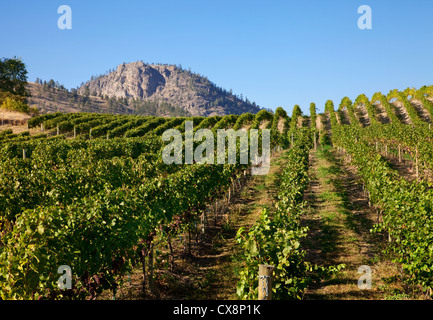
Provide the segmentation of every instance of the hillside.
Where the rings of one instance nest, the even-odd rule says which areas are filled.
[[[61,112],[69,113],[82,112],[100,113],[121,114],[132,114],[169,117],[182,116],[191,116],[188,112],[181,108],[171,104],[158,101],[136,101],[135,104],[129,104],[127,100],[119,98],[87,95],[82,95],[78,93],[76,89],[68,90],[57,84],[45,84],[29,82],[27,86],[30,92],[31,96],[28,101],[30,106],[35,107],[42,113]]]
[[[180,67],[172,65],[150,65],[140,61],[119,65],[114,71],[95,77],[78,88],[78,94],[103,97],[113,97],[127,101],[130,106],[134,105],[139,107],[140,101],[148,102],[152,101],[165,102],[181,108],[194,116],[206,116],[249,113],[257,113],[260,109],[256,104],[235,95],[215,85],[204,76],[184,70]]]
[[[103,112],[108,109],[108,103],[99,97],[86,97],[78,95],[77,93],[68,91],[68,90],[32,82],[28,82],[27,87],[31,95],[31,96],[28,100],[29,105],[36,107],[43,113],[58,112]],[[118,110],[121,112],[112,112],[115,113],[127,113],[127,110]]]

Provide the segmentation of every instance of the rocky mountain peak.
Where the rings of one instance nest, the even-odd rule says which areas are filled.
[[[88,93],[96,96],[132,99],[138,99],[146,101],[155,101],[166,102],[184,109],[193,115],[209,116],[214,115],[239,114],[247,112],[256,113],[261,109],[254,104],[240,98],[215,85],[205,77],[191,72],[174,65],[152,65],[139,61],[120,64],[113,72],[93,78],[78,89],[78,93],[84,95]]]

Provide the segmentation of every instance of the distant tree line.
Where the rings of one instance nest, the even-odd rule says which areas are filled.
[[[173,117],[188,117],[192,115],[183,108],[176,106],[164,101],[148,101],[150,100],[145,101],[138,99],[132,99],[129,104],[134,107],[135,112],[137,115],[158,116],[165,115]]]

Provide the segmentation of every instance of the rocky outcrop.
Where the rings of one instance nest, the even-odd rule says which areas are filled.
[[[119,65],[114,71],[94,78],[83,85],[78,89],[78,93],[82,95],[89,93],[97,96],[144,100],[166,102],[184,109],[192,115],[210,116],[214,115],[241,114],[246,112],[257,113],[261,109],[254,104],[240,98],[218,87],[203,76],[196,74],[173,65],[151,65],[138,61],[131,63]]]

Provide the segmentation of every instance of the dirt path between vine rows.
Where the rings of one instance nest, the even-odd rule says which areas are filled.
[[[346,268],[330,278],[308,288],[305,293],[304,299],[349,300],[370,299],[377,300],[387,298],[392,290],[397,290],[393,284],[385,283],[384,279],[388,279],[396,275],[398,271],[397,267],[385,259],[378,259],[378,254],[381,250],[383,242],[383,237],[369,233],[377,218],[376,211],[370,207],[365,196],[354,167],[342,163],[339,155],[329,147],[319,151],[310,153],[310,185],[305,197],[309,205],[309,209],[303,220],[303,224],[310,228],[308,235],[302,244],[307,253],[307,261],[321,265],[327,265],[345,264]],[[361,290],[358,286],[358,279],[366,273],[357,273],[360,266],[368,266],[371,271],[372,289]],[[363,271],[368,270],[364,267]]]

